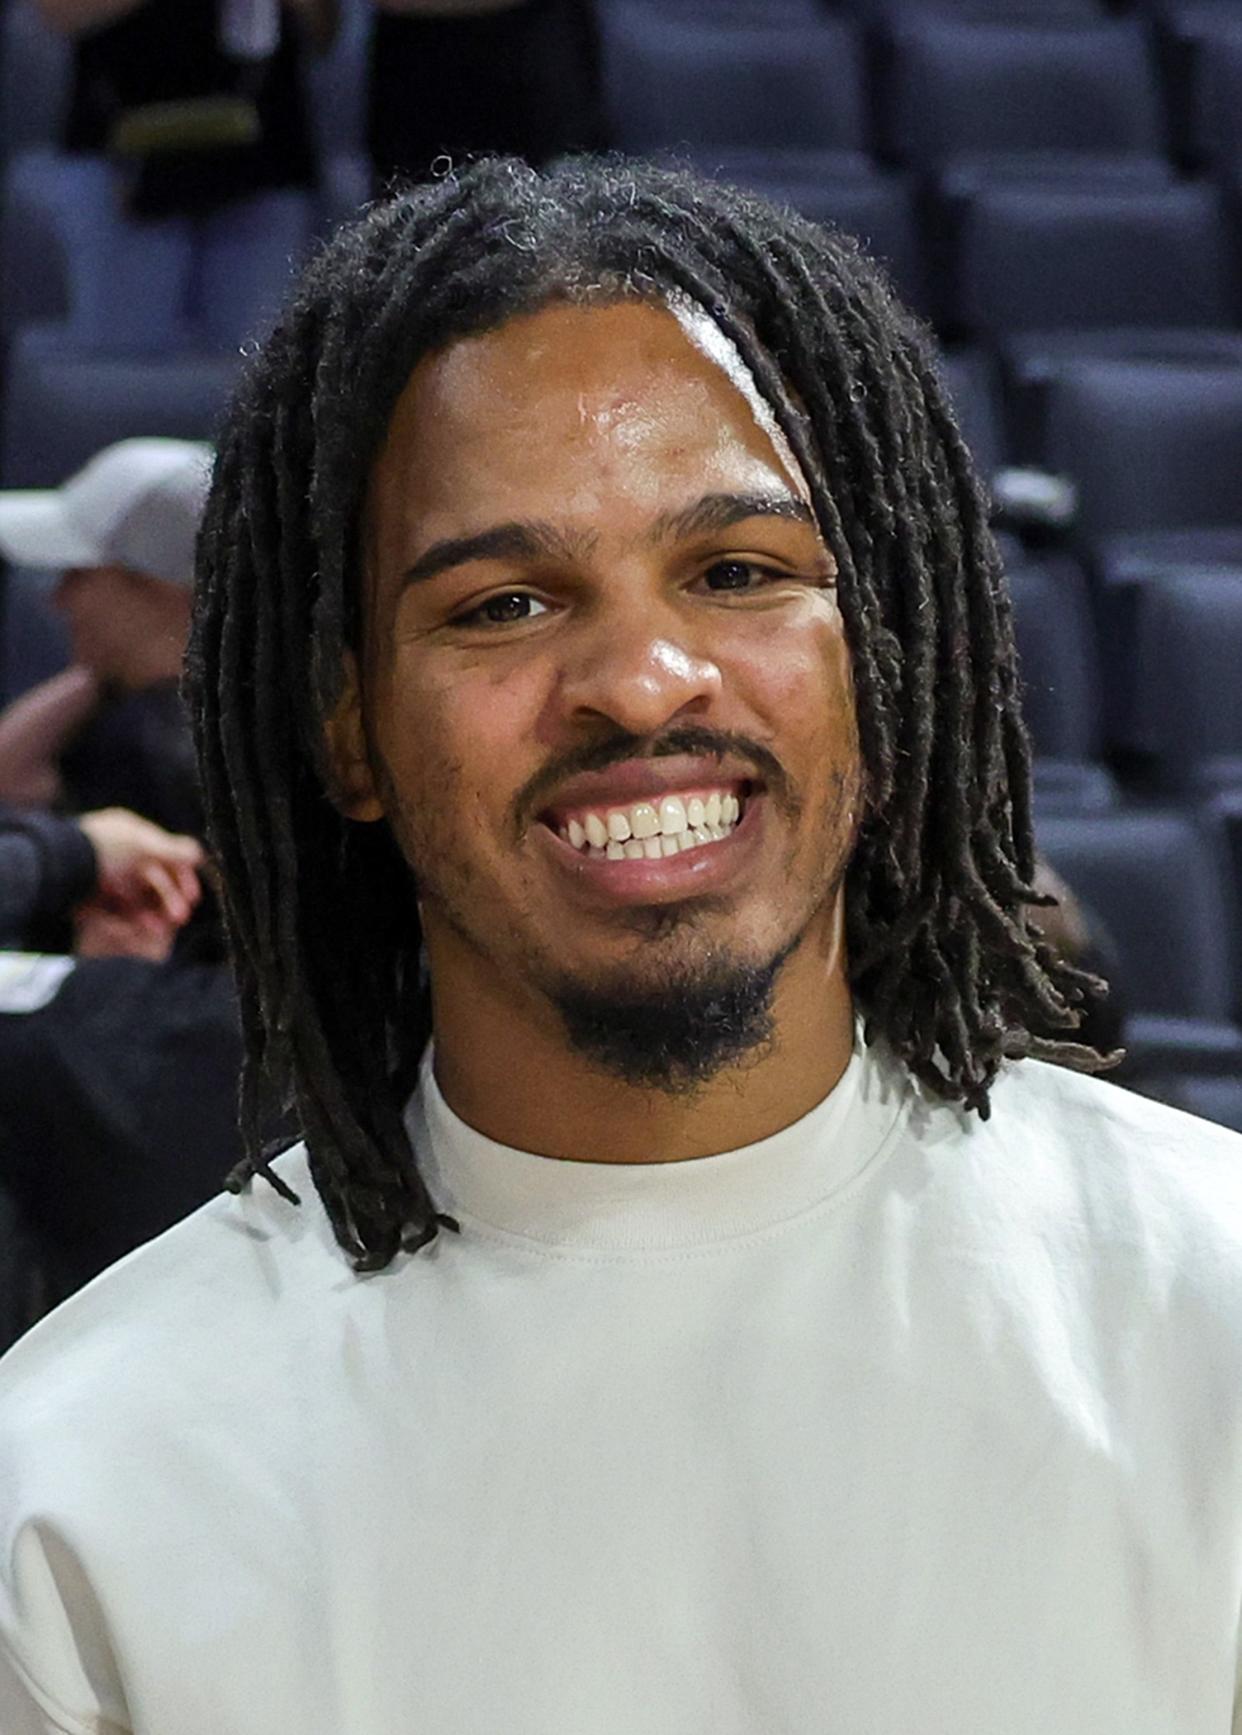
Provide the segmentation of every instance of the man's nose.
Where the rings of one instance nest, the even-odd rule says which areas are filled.
[[[563,677],[561,695],[565,711],[578,718],[596,716],[633,735],[651,735],[683,713],[695,715],[708,709],[723,687],[718,662],[672,621],[619,621],[614,617],[598,622]]]

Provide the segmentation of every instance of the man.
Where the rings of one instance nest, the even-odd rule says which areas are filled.
[[[177,687],[188,635],[195,547],[209,475],[210,448],[200,443],[160,438],[126,439],[103,450],[58,489],[0,492],[0,553],[19,566],[59,574],[52,600],[69,625],[71,667],[20,697],[0,715],[0,799],[47,806],[60,800],[77,809],[122,805],[178,834],[201,829],[188,731]]]
[[[296,1097],[307,1148],[250,1152],[259,1184],[196,1214],[37,1328],[5,1364],[4,1552],[5,1731],[177,1729],[178,1735],[774,1731],[1147,1735],[1231,1727],[1242,1567],[1242,1145],[1223,1132],[1029,1057],[1035,1018],[1070,1030],[1087,984],[1032,936],[1027,767],[1008,617],[982,501],[922,337],[851,243],[737,194],[647,167],[580,162],[540,175],[502,160],[376,210],[322,255],[232,410],[205,525],[191,680],[207,802],[225,880],[254,1091],[267,1075]]]
[[[208,449],[195,442],[138,438],[107,448],[59,489],[0,493],[0,550],[23,565],[61,571],[54,596],[68,618],[74,664],[13,703],[0,720],[0,785],[12,802],[51,802],[90,809],[76,820],[30,805],[0,812],[1,941],[37,955],[0,959],[0,1180],[34,1234],[49,1291],[62,1296],[214,1194],[235,1139],[235,1103],[240,1047],[236,1007],[213,895],[200,896],[202,822],[188,724],[176,686],[189,627],[193,551],[208,480]]]

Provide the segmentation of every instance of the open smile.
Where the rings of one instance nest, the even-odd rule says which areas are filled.
[[[663,901],[715,888],[729,878],[749,855],[762,825],[763,787],[746,779],[668,791],[629,804],[584,806],[545,813],[539,829],[553,847],[555,860],[572,872],[581,887],[599,891],[609,901]]]

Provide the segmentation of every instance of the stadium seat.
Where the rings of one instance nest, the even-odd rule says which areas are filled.
[[[1180,813],[1153,810],[1075,816],[1039,815],[1037,844],[1074,892],[1099,914],[1120,951],[1117,985],[1127,1012],[1127,1043],[1148,1063],[1211,1073],[1242,1066],[1242,1034],[1236,1026],[1232,964],[1236,934],[1234,895],[1215,836]]]
[[[752,190],[777,203],[788,205],[812,221],[830,224],[856,236],[871,255],[883,264],[899,294],[914,308],[925,312],[927,285],[912,184],[907,176],[876,170],[864,156],[830,150],[718,149],[705,148],[677,154],[713,178]]]
[[[1242,788],[1242,571],[1162,577],[1145,586],[1137,609],[1135,654],[1133,664],[1132,739],[1126,744],[1148,755],[1160,786],[1172,792],[1203,791],[1227,785]]]
[[[1121,805],[1121,795],[1116,780],[1105,765],[1071,760],[1037,759],[1032,762],[1032,788],[1033,810],[1038,820],[1045,815],[1076,815],[1112,812]]]
[[[1213,165],[1223,167],[1242,161],[1242,122],[1237,111],[1242,50],[1242,12],[1232,0],[1167,0],[1147,9],[1154,13],[1154,37],[1169,98],[1177,153],[1184,163],[1197,168]]]
[[[861,55],[857,34],[845,20],[829,18],[806,24],[673,19],[660,12],[631,7],[604,19],[604,74],[613,142],[620,148],[641,151],[673,147],[734,146],[824,147],[862,152],[866,147]]]
[[[1197,55],[1190,122],[1192,148],[1200,160],[1219,167],[1242,165],[1242,14],[1235,18],[1233,31],[1203,42]]]
[[[1242,1078],[1182,1075],[1170,1081],[1171,1086],[1166,1099],[1188,1112],[1238,1132],[1242,1132]]]
[[[62,192],[58,178],[59,155],[48,148],[40,147],[21,150],[5,164],[0,189],[0,342],[6,342],[21,325],[32,322],[64,320],[70,311],[70,266],[64,228],[58,217],[58,202]]]
[[[965,153],[1047,150],[1160,157],[1165,147],[1165,129],[1155,75],[1141,27],[1129,20],[1071,23],[977,22],[918,15],[900,20],[885,36],[880,63],[880,123],[883,150],[895,159],[923,166]]]
[[[1087,543],[1118,534],[1163,530],[1242,527],[1242,366],[1179,365],[1133,361],[1089,360],[1060,368],[1044,385],[1038,427],[1027,432],[1033,448],[1023,456],[1075,481],[1080,494],[1079,535]]]
[[[103,159],[41,150],[20,153],[6,173],[3,209],[6,243],[33,249],[28,257],[13,256],[0,279],[16,286],[5,295],[5,328],[10,331],[27,318],[54,318],[61,311],[71,339],[101,353],[168,353],[187,348],[233,349],[261,334],[284,300],[295,260],[305,251],[315,225],[313,196],[299,189],[274,188],[208,213],[198,220],[170,218],[155,222],[131,222],[118,209],[113,166]]]
[[[1090,762],[1100,758],[1100,689],[1099,656],[1088,592],[1081,570],[1069,560],[1041,565],[1033,564],[1009,572],[1008,577],[1022,677],[1025,717],[1037,756],[1065,761]]]
[[[1104,665],[1105,734],[1108,741],[1124,752],[1150,756],[1150,738],[1146,729],[1142,689],[1135,675],[1140,620],[1149,588],[1162,582],[1187,578],[1235,584],[1242,580],[1242,528],[1159,531],[1108,536],[1097,542],[1091,552],[1091,566],[1095,583],[1098,612],[1111,651]]]
[[[940,359],[940,376],[948,392],[959,426],[974,459],[976,468],[983,478],[988,478],[1006,462],[1006,441],[999,387],[992,358],[985,350],[957,346],[944,351]]]
[[[71,50],[67,39],[52,30],[41,18],[32,0],[9,0],[0,10],[0,160],[6,161],[16,151],[33,146],[52,146],[59,141],[71,75]]]
[[[305,76],[308,96],[308,113],[321,160],[335,154],[361,151],[363,147],[370,9],[362,0],[338,0],[339,24],[332,46],[326,53],[307,56]]]
[[[9,488],[48,487],[59,483],[105,445],[129,436],[154,435],[199,439],[212,437],[239,368],[241,357],[99,358],[65,348],[54,330],[29,326],[19,335],[11,353],[3,410],[3,438],[0,442],[0,485]]]
[[[1229,220],[1219,190],[1207,184],[1124,190],[1075,185],[989,184],[959,206],[955,226],[953,324],[975,338],[994,341],[1003,334],[1106,327],[1229,327],[1242,319],[1242,291]],[[1229,334],[1242,357],[1242,331]]]

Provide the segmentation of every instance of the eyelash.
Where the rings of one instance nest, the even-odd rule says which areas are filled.
[[[452,618],[450,624],[459,627],[475,627],[485,630],[500,630],[507,626],[524,624],[526,620],[539,617],[526,616],[514,621],[489,621],[484,614],[487,609],[497,604],[519,599],[538,603],[539,599],[524,589],[516,587],[511,590],[497,592]],[[699,577],[705,578],[712,572],[725,568],[739,568],[749,572],[767,583],[787,582],[795,579],[796,575],[757,562],[737,559],[722,559],[705,568]],[[708,592],[715,595],[752,595],[763,586],[759,585],[734,593],[729,588]]]

